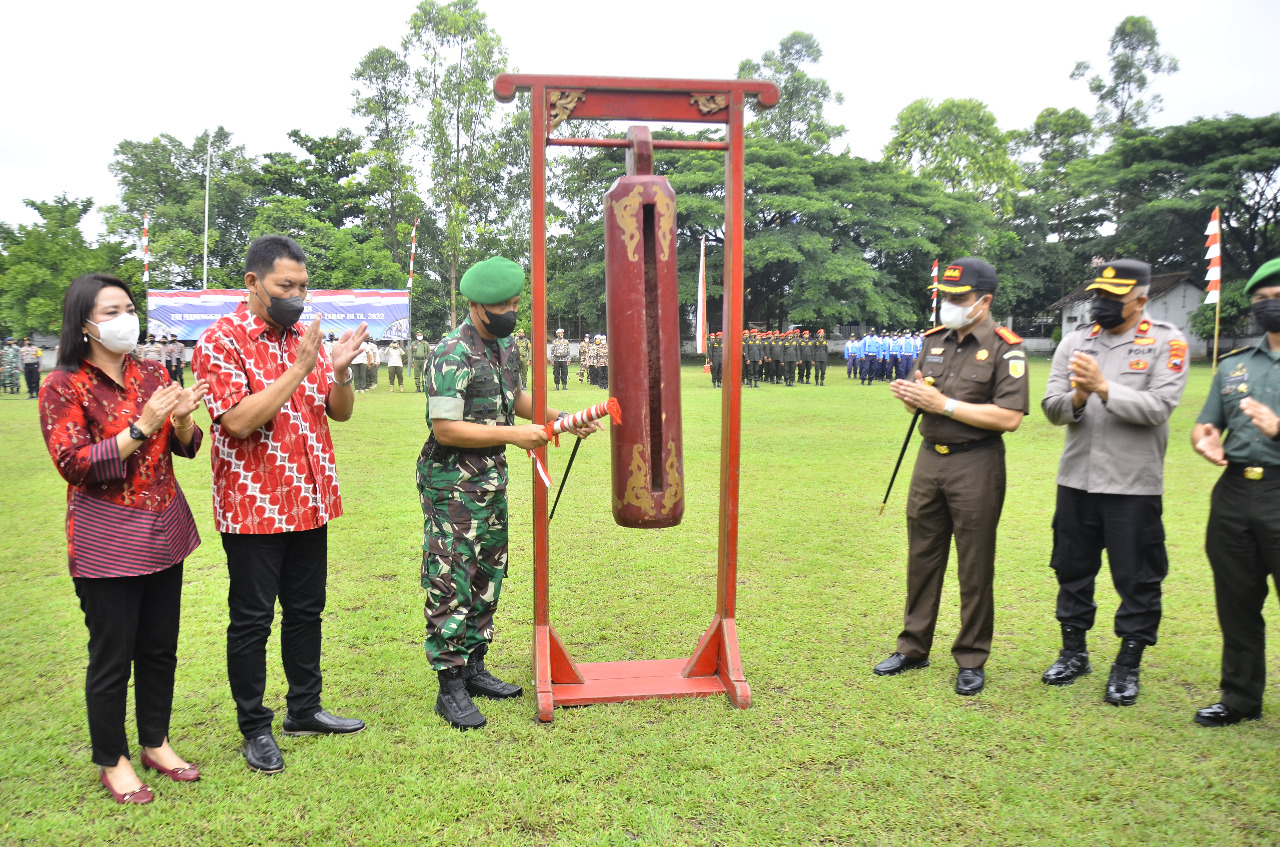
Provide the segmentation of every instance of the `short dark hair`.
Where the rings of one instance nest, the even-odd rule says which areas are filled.
[[[246,273],[254,273],[260,280],[273,270],[277,259],[284,258],[306,265],[305,253],[297,242],[288,236],[273,234],[259,236],[250,244],[246,257]]]
[[[69,286],[64,297],[63,317],[59,344],[57,369],[67,371],[78,370],[82,359],[88,358],[90,346],[84,335],[82,326],[91,316],[96,305],[96,298],[104,287],[116,287],[125,292],[131,302],[136,306],[132,293],[126,283],[114,276],[104,273],[93,273],[76,278]]]

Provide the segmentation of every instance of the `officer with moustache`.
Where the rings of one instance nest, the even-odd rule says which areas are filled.
[[[1187,380],[1187,341],[1175,325],[1145,315],[1151,268],[1146,262],[1121,258],[1104,265],[1088,290],[1095,291],[1091,322],[1069,332],[1057,348],[1041,408],[1052,425],[1066,426],[1066,438],[1057,478],[1057,502],[1053,521],[1054,547],[1050,562],[1058,580],[1057,616],[1062,632],[1062,648],[1057,659],[1041,678],[1048,685],[1068,685],[1091,670],[1085,636],[1095,621],[1094,587],[1104,548],[1114,585],[1121,600],[1113,626],[1121,644],[1105,689],[1104,701],[1115,706],[1133,706],[1139,694],[1139,668],[1144,649],[1155,644],[1161,615],[1161,582],[1169,570],[1162,519],[1163,469],[1170,417],[1179,402]]]
[[[904,624],[894,653],[873,668],[876,675],[891,675],[928,666],[944,576],[953,539],[957,550],[962,622],[951,651],[959,669],[955,685],[957,695],[974,695],[983,690],[994,624],[993,580],[997,529],[1004,499],[1006,482],[1003,433],[1015,431],[1029,410],[1025,355],[1019,356],[1022,338],[991,320],[990,310],[998,282],[994,268],[981,258],[967,257],[948,265],[937,288],[946,295],[941,314],[943,325],[927,334],[924,354],[912,381],[894,380],[890,389],[912,414],[920,409],[922,442],[914,468],[907,503],[909,553]]]

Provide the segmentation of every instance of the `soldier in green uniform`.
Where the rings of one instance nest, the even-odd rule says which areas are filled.
[[[803,330],[797,342],[797,352],[798,368],[797,381],[809,384],[813,362],[813,344],[808,330]]]
[[[468,269],[458,288],[469,301],[468,317],[435,348],[427,368],[428,420],[430,435],[417,462],[417,486],[424,515],[422,585],[427,592],[425,652],[432,668],[438,672],[440,688],[435,711],[457,729],[479,728],[487,722],[472,700],[472,695],[496,698],[520,697],[522,688],[499,680],[486,670],[484,659],[493,637],[494,614],[507,568],[507,473],[505,445],[534,450],[548,441],[543,427],[534,424],[515,426],[515,417],[533,418],[532,396],[519,388],[519,355],[512,338],[525,274],[517,263],[495,256]],[[593,423],[574,432],[582,437],[599,427]],[[566,414],[547,408],[547,420]]]
[[[763,361],[762,344],[758,331],[754,328],[750,330],[745,350],[745,354],[748,361],[748,377],[747,384],[753,387],[759,387],[759,383]]]
[[[817,337],[813,344],[813,351],[812,356],[814,371],[814,385],[825,385],[825,375],[829,353],[824,329],[819,328],[817,332]]]
[[[722,383],[722,375],[723,353],[722,333],[716,332],[708,334],[707,345],[707,360],[710,365],[710,371],[713,387],[720,387]]]
[[[1267,576],[1280,591],[1280,346],[1280,261],[1280,257],[1264,263],[1245,286],[1245,295],[1251,298],[1254,319],[1266,335],[1256,346],[1235,351],[1222,358],[1191,438],[1196,451],[1224,471],[1213,489],[1205,545],[1214,578],[1218,618],[1223,637],[1220,702],[1197,711],[1194,721],[1215,728],[1260,719],[1266,677],[1264,604],[1268,594]]]
[[[795,331],[791,330],[784,335],[782,345],[782,362],[784,369],[785,385],[789,387],[795,385],[796,368],[798,357],[798,338]]]
[[[415,393],[420,393],[423,389],[423,378],[424,368],[430,354],[430,346],[424,339],[423,332],[417,332],[414,340],[409,346],[409,364],[414,376],[415,384]]]
[[[532,357],[532,350],[531,341],[524,335],[523,331],[518,330],[515,334],[517,347],[520,359],[520,384],[522,389],[528,390],[528,374]]]
[[[1021,356],[1021,337],[991,320],[990,310],[998,282],[994,269],[982,259],[970,256],[950,264],[936,287],[947,296],[941,312],[943,325],[929,333],[913,379],[891,382],[891,391],[911,412],[920,409],[922,444],[916,460],[907,501],[908,556],[907,595],[903,626],[895,652],[873,669],[882,676],[928,666],[945,571],[953,538],[956,546],[961,603],[960,628],[951,651],[959,669],[955,685],[956,694],[975,695],[983,689],[994,624],[993,580],[997,528],[1006,492],[1003,433],[1015,431],[1030,408],[1025,355]]]
[[[19,390],[21,369],[19,350],[14,339],[10,337],[5,339],[3,350],[0,354],[0,383],[3,387],[4,393],[18,394]]]
[[[567,381],[568,365],[571,353],[570,344],[565,338],[565,332],[563,328],[557,328],[555,340],[551,343],[550,354],[553,366],[553,378],[555,385],[555,390],[568,389]]]

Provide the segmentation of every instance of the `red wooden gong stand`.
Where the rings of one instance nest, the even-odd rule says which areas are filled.
[[[725,141],[651,141],[652,148],[720,150],[726,151],[723,302],[724,364],[721,437],[717,599],[715,616],[688,659],[575,663],[549,621],[549,579],[548,491],[536,476],[533,482],[534,596],[533,668],[539,721],[552,721],[554,707],[639,699],[726,694],[735,707],[748,708],[752,697],[741,666],[735,623],[741,395],[741,332],[743,323],[744,163],[743,130],[747,100],[753,97],[760,108],[776,105],[780,93],[772,83],[746,80],[719,81],[512,74],[499,75],[493,83],[497,100],[510,103],[519,91],[531,94],[531,253],[534,422],[545,423],[546,393],[546,225],[545,220],[546,152],[548,146],[632,147],[630,139],[550,138],[551,132],[566,119],[594,119],[727,124]],[[545,447],[536,452],[545,466],[547,459]]]

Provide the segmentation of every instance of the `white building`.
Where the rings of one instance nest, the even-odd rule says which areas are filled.
[[[1192,356],[1205,357],[1209,355],[1208,348],[1212,343],[1195,336],[1190,329],[1190,316],[1203,303],[1205,292],[1196,272],[1185,272],[1151,276],[1146,312],[1149,317],[1171,323],[1178,327],[1187,338]],[[1051,306],[1050,310],[1061,310],[1063,336],[1083,323],[1090,323],[1090,303],[1094,295],[1086,289],[1093,281],[1083,283]]]

